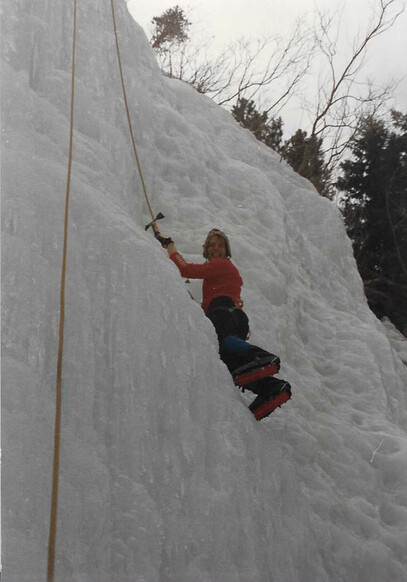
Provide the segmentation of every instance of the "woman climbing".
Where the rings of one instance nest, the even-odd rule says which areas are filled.
[[[236,384],[258,395],[249,407],[258,420],[267,416],[278,405],[277,400],[284,402],[291,397],[290,383],[270,376],[278,371],[280,362],[278,357],[246,341],[249,335],[249,320],[242,308],[243,304],[240,295],[243,282],[237,268],[231,261],[231,250],[229,240],[225,233],[217,229],[212,229],[207,235],[203,248],[203,255],[206,260],[203,264],[187,263],[177,250],[171,238],[166,238],[157,231],[155,237],[167,251],[169,257],[175,264],[184,278],[203,279],[202,294],[202,307],[207,317],[212,321],[218,337],[220,357],[228,368]]]

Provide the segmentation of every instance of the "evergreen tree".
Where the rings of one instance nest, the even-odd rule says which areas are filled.
[[[174,45],[180,45],[184,43],[189,39],[188,34],[188,30],[191,23],[186,18],[183,10],[177,5],[173,8],[167,9],[161,16],[153,17],[152,22],[155,28],[154,33],[151,40],[151,44],[153,48],[162,53],[169,52]]]
[[[353,242],[356,261],[364,283],[365,290],[370,307],[378,317],[387,316],[398,328],[401,332],[407,335],[407,116],[393,111],[390,125],[371,116],[362,119],[359,130],[349,146],[353,157],[340,164],[343,172],[337,183],[338,188],[345,192],[343,212],[348,233]]]
[[[254,101],[240,98],[232,109],[232,113],[236,120],[253,133],[255,137],[282,155],[295,171],[299,172],[313,183],[320,195],[328,196],[331,188],[330,171],[326,169],[322,149],[322,140],[314,136],[307,138],[307,132],[299,130],[282,146],[283,124],[281,117],[269,120],[267,111],[259,112],[256,108]],[[306,148],[307,163],[304,165],[304,154]]]
[[[321,195],[329,197],[330,193],[330,171],[326,168],[322,146],[322,140],[314,135],[307,137],[307,132],[300,129],[298,129],[294,135],[285,143],[282,152],[283,156],[292,168],[310,181]]]
[[[189,40],[188,31],[191,24],[187,19],[183,10],[177,5],[173,8],[167,9],[161,16],[153,17],[152,22],[154,26],[154,32],[150,41],[152,46],[157,51],[158,60],[162,70],[167,76],[181,78],[183,77],[184,55],[185,48]]]
[[[278,152],[281,150],[282,132],[282,117],[269,119],[266,110],[261,113],[255,107],[254,101],[240,98],[232,109],[232,113],[236,120],[244,127],[250,130],[258,140],[263,142],[268,146]]]

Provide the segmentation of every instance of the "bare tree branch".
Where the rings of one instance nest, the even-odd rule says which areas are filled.
[[[157,58],[164,74],[183,80],[191,84],[199,91],[208,94],[218,105],[227,106],[243,97],[250,100],[267,88],[273,86],[273,101],[268,104],[268,113],[275,108],[281,108],[295,92],[309,69],[315,49],[315,43],[312,35],[302,22],[297,21],[288,40],[267,37],[256,40],[242,38],[223,50],[217,58],[208,57],[208,46],[204,43],[197,44],[184,37],[180,43],[177,37],[168,39],[168,35],[160,34],[166,39],[165,50],[157,50]],[[179,10],[172,9],[156,19],[162,26],[162,19],[167,13],[179,15]],[[157,33],[152,38],[156,43]],[[175,26],[171,23],[171,32]],[[182,18],[186,19],[182,13]]]
[[[327,77],[321,77],[319,81],[318,99],[313,108],[310,136],[317,136],[329,142],[325,150],[329,157],[330,169],[334,168],[335,161],[339,159],[351,137],[361,114],[378,110],[383,106],[393,93],[395,84],[391,82],[379,89],[374,89],[373,84],[369,81],[363,84],[357,81],[363,67],[368,46],[373,39],[389,30],[405,8],[391,12],[398,4],[398,0],[379,0],[376,12],[365,34],[354,41],[352,51],[347,61],[341,66],[337,57],[340,22],[339,14],[329,15],[317,11],[317,21],[314,31],[316,46],[325,60],[328,72]],[[309,153],[305,147],[302,167],[306,166]]]

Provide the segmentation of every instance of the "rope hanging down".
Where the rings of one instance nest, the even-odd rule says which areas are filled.
[[[144,195],[150,215],[151,215],[152,221],[148,226],[153,226],[154,233],[158,231],[156,224],[156,220],[164,217],[159,215],[156,218],[149,200],[141,166],[137,150],[128,103],[127,94],[125,86],[122,64],[118,38],[115,13],[114,0],[111,0],[111,6],[112,20],[114,31],[117,56],[122,88],[124,102],[132,145],[143,190]]]
[[[73,0],[73,30],[72,53],[71,88],[70,129],[68,164],[66,183],[64,218],[63,253],[61,273],[60,304],[59,337],[56,386],[56,406],[54,430],[54,448],[51,503],[47,569],[47,582],[54,582],[57,527],[58,509],[59,474],[61,430],[62,386],[62,374],[64,347],[65,305],[68,239],[69,206],[73,153],[73,138],[74,116],[76,53],[77,23],[77,0]],[[146,202],[152,221],[146,228],[153,226],[154,232],[159,232],[155,221],[163,217],[160,213],[155,217],[148,197],[134,136],[130,115],[122,67],[116,24],[114,4],[114,0],[111,0],[112,17],[115,36],[117,55],[127,119],[134,153]]]
[[[59,339],[57,367],[56,392],[56,405],[54,435],[54,451],[51,508],[48,550],[47,582],[53,582],[55,569],[55,554],[57,525],[58,503],[59,475],[60,444],[61,436],[61,414],[62,392],[62,372],[64,345],[65,301],[68,237],[68,223],[70,190],[73,154],[73,133],[75,89],[76,43],[76,26],[77,0],[73,0],[73,31],[72,54],[71,89],[70,128],[68,165],[67,173],[64,218],[63,254],[61,274],[60,304]]]

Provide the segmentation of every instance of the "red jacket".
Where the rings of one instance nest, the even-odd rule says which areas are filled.
[[[242,307],[242,301],[240,297],[241,288],[243,283],[238,270],[230,260],[225,258],[215,258],[210,261],[203,264],[197,264],[187,263],[180,253],[176,252],[170,255],[171,260],[175,263],[183,277],[194,279],[203,279],[202,294],[202,308],[206,311],[213,300],[218,297],[225,296],[231,298],[237,307]]]

